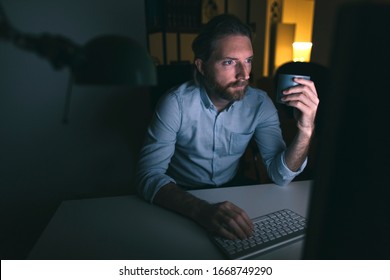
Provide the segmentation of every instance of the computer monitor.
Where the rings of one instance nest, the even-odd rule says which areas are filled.
[[[356,3],[343,6],[339,11],[337,20],[331,60],[331,82],[329,91],[322,98],[321,132],[318,141],[318,159],[309,208],[308,219],[308,226],[303,255],[304,259],[390,259],[390,101],[390,4]]]

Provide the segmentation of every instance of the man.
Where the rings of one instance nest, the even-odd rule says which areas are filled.
[[[251,235],[253,225],[246,212],[230,202],[211,204],[197,198],[185,191],[187,189],[224,186],[234,179],[237,172],[239,160],[253,135],[258,146],[270,177],[276,184],[283,185],[288,184],[306,165],[308,149],[314,128],[314,121],[319,100],[313,82],[301,79],[295,79],[299,85],[285,91],[284,100],[288,106],[296,108],[296,113],[298,132],[292,144],[287,148],[282,138],[277,112],[274,105],[265,92],[248,86],[252,64],[253,52],[251,41],[251,30],[232,15],[221,15],[212,19],[194,41],[192,47],[194,52],[196,72],[194,81],[187,82],[172,90],[161,100],[148,131],[146,142],[141,152],[136,176],[140,194],[151,202],[190,217],[208,230],[229,239],[246,238]]]

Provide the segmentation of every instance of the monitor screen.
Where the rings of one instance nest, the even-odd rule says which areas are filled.
[[[343,5],[338,15],[331,57],[330,87],[327,93],[322,95],[321,130],[318,141],[318,159],[308,215],[308,226],[303,257],[307,259],[390,259],[390,107],[389,103],[390,93],[390,38],[389,34],[390,18],[390,4],[356,4]]]

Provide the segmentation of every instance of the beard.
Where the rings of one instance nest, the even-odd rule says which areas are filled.
[[[207,81],[207,85],[209,89],[210,90],[217,96],[225,100],[233,102],[234,101],[238,101],[243,99],[246,93],[249,83],[247,80],[241,80],[229,83],[226,85],[222,85],[215,81],[215,80],[213,81]]]

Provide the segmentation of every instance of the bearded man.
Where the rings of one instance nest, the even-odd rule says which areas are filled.
[[[192,189],[225,187],[233,184],[238,185],[237,173],[240,159],[252,138],[255,140],[270,178],[278,185],[286,185],[305,168],[307,155],[314,128],[314,121],[319,101],[314,82],[302,79],[295,79],[298,85],[285,91],[283,99],[286,105],[294,107],[297,113],[297,134],[291,145],[287,148],[282,136],[277,110],[265,91],[248,86],[253,58],[253,53],[250,28],[233,15],[219,15],[210,20],[193,42],[195,73],[193,79],[169,91],[160,101],[148,130],[147,137],[138,162],[136,177],[139,194],[149,202],[175,211],[193,219],[208,230],[229,239],[244,238],[251,236],[253,224],[245,211],[229,201],[212,204],[196,197],[186,191]]]

